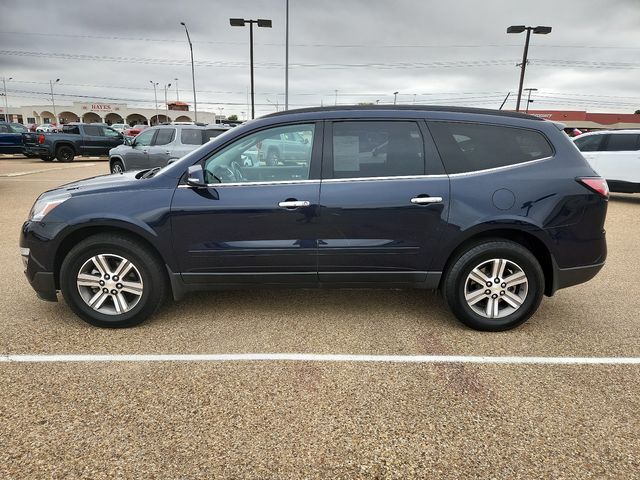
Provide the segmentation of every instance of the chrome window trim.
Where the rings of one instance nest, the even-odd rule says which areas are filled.
[[[488,173],[497,171],[506,170],[519,167],[524,165],[528,165],[545,161],[550,160],[554,158],[554,156],[550,156],[542,158],[531,160],[503,166],[465,172],[449,174],[449,177],[457,177]]]
[[[227,187],[238,186],[242,187],[253,186],[285,185],[308,184],[320,184],[320,179],[315,179],[313,180],[292,180],[264,182],[236,182],[222,183],[208,184],[204,187],[200,188],[210,188]],[[193,187],[187,184],[180,184],[177,188],[199,188],[197,187]]]
[[[378,181],[401,180],[411,180],[433,178],[445,178],[449,177],[445,174],[434,174],[432,175],[419,175],[397,176],[364,177],[356,177],[332,179],[323,179],[321,183],[334,183],[355,182]]]

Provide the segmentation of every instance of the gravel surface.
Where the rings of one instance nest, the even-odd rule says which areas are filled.
[[[640,368],[636,366],[586,366],[432,365],[266,362],[262,363],[204,363],[24,364],[0,363],[0,478],[385,478],[640,478]],[[455,321],[438,295],[419,291],[324,290],[215,292],[190,295],[183,302],[167,304],[153,320],[135,329],[115,331],[92,328],[75,317],[65,304],[39,301],[23,277],[17,242],[19,228],[39,192],[79,178],[106,173],[106,163],[60,169],[55,161],[48,172],[0,178],[0,293],[0,353],[231,353],[262,352],[554,356],[640,356],[640,265],[636,239],[640,237],[640,195],[613,195],[607,220],[609,261],[593,281],[544,299],[540,311],[519,329],[493,335],[468,330]],[[22,159],[0,161],[0,174],[43,169],[44,162]]]

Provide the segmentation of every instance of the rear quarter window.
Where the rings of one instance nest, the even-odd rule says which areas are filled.
[[[204,139],[203,130],[197,129],[182,129],[181,134],[181,143],[187,145],[201,145],[204,143]]]
[[[606,148],[606,151],[634,151],[640,149],[639,141],[640,139],[640,135],[636,134],[608,134],[608,140]]]
[[[429,127],[445,166],[446,171],[450,174],[476,171],[512,165],[553,156],[553,150],[545,136],[534,130],[520,128],[483,124],[478,124],[451,122],[430,122]]]

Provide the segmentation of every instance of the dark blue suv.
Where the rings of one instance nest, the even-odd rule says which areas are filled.
[[[106,328],[136,325],[151,315],[170,292],[176,300],[189,291],[264,286],[307,287],[326,286],[440,289],[457,318],[474,329],[500,331],[519,325],[535,312],[543,296],[590,279],[602,268],[606,255],[604,224],[608,197],[607,183],[593,171],[559,125],[517,113],[448,107],[372,107],[308,108],[270,115],[232,129],[172,164],[159,169],[102,176],[69,184],[41,194],[22,228],[20,243],[28,280],[41,299],[56,301],[59,289],[72,309],[88,323]],[[296,138],[300,147],[291,152],[288,137]],[[277,158],[265,149],[279,149]]]

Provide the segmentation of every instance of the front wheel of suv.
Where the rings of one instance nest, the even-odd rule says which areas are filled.
[[[536,258],[528,249],[517,243],[506,240],[490,240],[475,245],[455,259],[446,273],[443,284],[443,293],[452,311],[459,320],[470,328],[483,331],[504,331],[515,327],[525,322],[537,309],[544,293],[544,277],[542,269]]]
[[[60,272],[60,286],[65,300],[73,311],[85,321],[95,326],[111,328],[129,327],[139,324],[155,312],[162,303],[168,290],[166,275],[161,261],[147,247],[126,235],[114,234],[98,234],[81,241],[65,257]]]
[[[123,173],[125,170],[124,165],[121,160],[114,160],[111,164],[111,172],[112,174]]]

